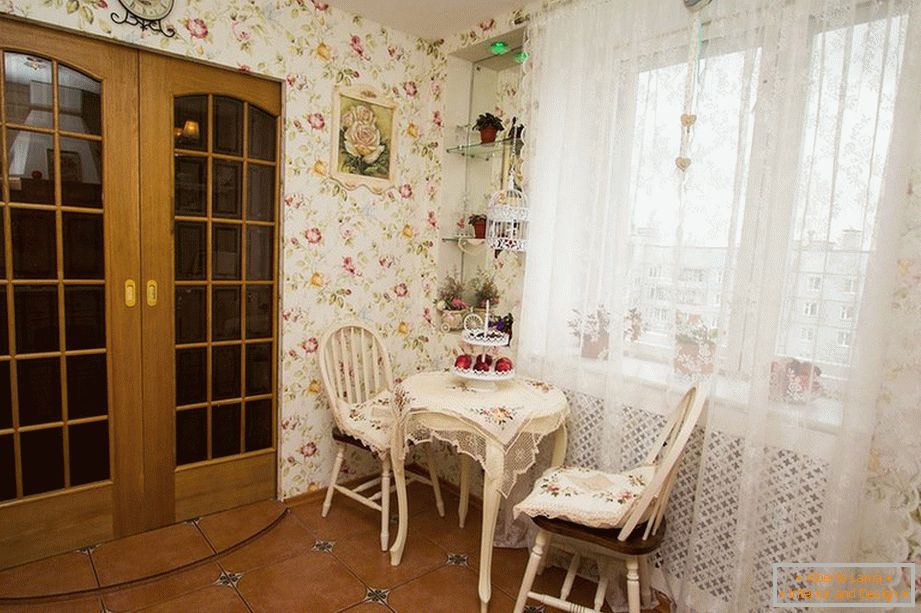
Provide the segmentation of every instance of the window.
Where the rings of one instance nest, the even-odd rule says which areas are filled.
[[[840,331],[837,334],[837,346],[845,348],[852,346],[851,345],[852,332]]]
[[[658,278],[661,274],[661,267],[657,265],[648,267],[647,276],[650,278]]]
[[[812,275],[808,277],[808,288],[813,291],[820,290],[822,285],[822,278],[819,276]]]
[[[803,315],[810,317],[815,317],[818,313],[818,307],[817,303],[813,302],[806,302],[803,306]]]
[[[840,319],[844,321],[850,321],[854,319],[854,307],[849,305],[842,305],[840,308]]]
[[[696,268],[683,268],[681,274],[680,281],[701,283],[705,280],[706,274],[705,270]]]
[[[800,339],[804,341],[813,341],[815,338],[815,328],[807,328],[805,327],[800,329]]]
[[[852,277],[844,278],[843,287],[843,292],[850,294],[855,294],[857,291],[857,279]]]

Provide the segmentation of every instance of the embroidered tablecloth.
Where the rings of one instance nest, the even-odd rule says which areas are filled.
[[[397,413],[393,452],[398,460],[404,459],[409,441],[418,443],[437,439],[451,443],[457,450],[474,458],[489,472],[492,468],[486,463],[486,436],[498,442],[505,452],[501,493],[507,497],[518,475],[526,471],[535,461],[540,439],[563,424],[568,414],[568,402],[560,389],[536,379],[521,377],[498,383],[495,391],[484,392],[472,390],[463,379],[449,372],[423,372],[409,377],[396,386],[395,392]],[[429,427],[413,417],[422,413],[437,413],[453,418],[442,428]],[[538,432],[529,431],[528,426],[537,419],[553,422]]]

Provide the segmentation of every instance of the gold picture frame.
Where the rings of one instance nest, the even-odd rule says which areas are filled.
[[[373,88],[359,86],[334,89],[333,122],[330,175],[348,190],[364,187],[379,195],[396,184],[395,169],[397,134],[397,105]]]

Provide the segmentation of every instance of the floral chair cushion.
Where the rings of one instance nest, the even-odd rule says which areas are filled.
[[[643,492],[655,473],[655,465],[642,465],[618,474],[614,474],[581,467],[558,467],[549,469],[539,478],[532,491],[514,510],[515,516],[523,512],[532,517],[539,516],[562,519],[596,528],[616,528],[622,525],[634,502]]]
[[[340,400],[337,423],[344,433],[360,440],[373,451],[378,454],[388,450],[391,444],[390,440],[393,424],[392,408],[394,404],[394,396],[391,390],[384,390],[362,403],[350,403]]]

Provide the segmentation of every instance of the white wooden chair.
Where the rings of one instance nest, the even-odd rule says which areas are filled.
[[[336,323],[323,334],[319,342],[319,352],[321,376],[336,424],[332,435],[338,448],[329,486],[322,509],[322,516],[326,517],[330,509],[334,493],[338,491],[364,505],[381,512],[381,526],[380,541],[382,550],[387,551],[389,543],[389,508],[391,492],[391,456],[390,451],[393,420],[393,379],[390,359],[380,335],[363,322],[352,320]],[[381,462],[381,475],[350,489],[337,483],[347,444],[371,451]],[[444,505],[430,449],[427,457],[429,479],[409,472],[407,482],[419,481],[432,486],[439,514],[444,517]],[[379,484],[381,488],[370,496],[365,492]]]
[[[538,530],[514,609],[514,613],[522,613],[528,598],[571,613],[584,613],[601,610],[614,562],[624,560],[627,571],[627,590],[629,613],[640,613],[642,587],[649,595],[647,556],[658,548],[665,535],[665,508],[679,468],[681,457],[703,409],[707,395],[707,384],[690,388],[684,396],[650,450],[643,464],[619,474],[575,467],[551,467],[541,477],[530,494],[515,507],[515,514],[524,513],[533,518]],[[573,554],[559,597],[531,592],[535,577],[541,568],[551,545],[569,551]],[[598,560],[599,579],[592,610],[567,600],[583,555],[588,555]]]

